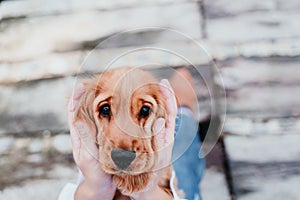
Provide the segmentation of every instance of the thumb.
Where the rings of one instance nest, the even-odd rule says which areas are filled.
[[[166,141],[165,124],[166,122],[164,118],[158,118],[154,123],[152,129],[153,133],[156,135],[157,141],[158,150],[162,149],[163,148],[164,148]]]
[[[156,134],[160,133],[160,132],[164,131],[165,127],[165,119],[163,118],[158,118],[154,123],[153,128],[152,126],[152,131]]]
[[[85,149],[89,153],[95,158],[98,158],[98,150],[96,144],[96,142],[93,135],[93,132],[86,122],[79,121],[74,124],[76,132],[80,138],[81,144]]]

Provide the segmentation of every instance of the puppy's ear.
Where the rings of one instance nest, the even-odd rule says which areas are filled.
[[[95,80],[91,79],[89,80],[84,80],[83,82],[84,88],[84,92],[80,98],[80,100],[76,109],[74,113],[74,119],[73,123],[76,124],[76,122],[80,121],[87,124],[92,131],[94,138],[96,137],[97,129],[95,123],[94,115],[93,104],[95,98],[96,82]]]

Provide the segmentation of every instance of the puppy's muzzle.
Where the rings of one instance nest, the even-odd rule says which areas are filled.
[[[136,152],[134,151],[129,151],[121,149],[115,149],[111,151],[111,157],[116,166],[120,169],[123,170],[127,169],[132,162],[135,158],[136,156]]]

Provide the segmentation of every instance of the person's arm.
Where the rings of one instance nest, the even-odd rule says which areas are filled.
[[[80,169],[83,175],[84,179],[79,185],[75,193],[75,200],[112,200],[114,196],[116,189],[112,181],[112,177],[104,172],[101,168],[98,159],[98,150],[90,132],[91,130],[85,122],[74,124],[73,121],[75,109],[78,104],[80,98],[85,91],[82,85],[74,89],[74,94],[70,97],[68,108],[68,118],[70,130],[71,139],[72,143],[73,156],[76,164]]]

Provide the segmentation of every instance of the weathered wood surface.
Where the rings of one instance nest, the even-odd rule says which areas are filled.
[[[213,144],[208,142],[204,142],[203,144],[202,142],[202,149],[208,149],[211,151],[205,156],[206,167],[200,186],[201,191],[203,200],[204,199],[211,200],[231,200],[231,197],[229,191],[228,185],[225,174],[224,165],[223,167],[224,159],[224,153],[223,148],[221,143],[219,143]],[[211,145],[214,145],[212,149],[211,150]],[[202,151],[206,152],[206,150]]]
[[[271,16],[275,15],[264,12],[260,14],[255,13],[251,13],[240,16],[234,17],[230,20],[222,18],[218,19],[211,20],[207,20],[207,35],[209,35],[209,39],[215,41],[241,43],[239,42],[251,41],[286,38],[299,37],[300,35],[300,27],[296,25],[299,24],[294,19],[298,19],[300,16],[299,12],[287,12],[277,13],[275,19]]]
[[[210,168],[206,169],[203,179],[201,183],[201,189],[202,197],[203,199],[212,200],[221,200],[219,199],[226,200],[230,200],[231,198],[229,193],[227,184],[226,179],[223,172],[220,172],[216,170],[213,168]]]
[[[249,1],[245,0],[224,0],[220,1],[204,1],[206,10],[206,17],[212,19],[219,18],[223,18],[235,16],[240,15],[251,12],[263,11],[267,12],[279,10],[277,11],[295,11],[299,10],[300,6],[300,2],[297,0],[267,0],[263,1],[257,0],[253,0]]]
[[[268,40],[272,40],[282,38],[300,37],[300,29],[297,25],[297,20],[299,17],[299,10],[300,6],[298,2],[294,0],[282,1],[261,1],[257,0],[253,1],[240,1],[227,0],[223,1],[205,1],[207,17],[206,24],[206,33],[209,40],[238,43],[247,41]]]
[[[272,135],[285,134],[300,134],[300,119],[291,117],[283,118],[271,118],[271,116],[257,116],[252,118],[245,116],[233,116],[231,115],[226,118],[226,122],[225,122],[223,131],[231,134],[245,136],[250,136],[269,135],[274,134]]]
[[[48,130],[53,131],[67,130],[67,119],[66,115],[67,103],[67,98],[71,95],[74,82],[74,78],[60,78],[62,79],[43,80],[45,81],[37,82],[25,83],[13,86],[0,86],[0,97],[1,101],[0,106],[0,111],[1,115],[0,122],[1,125],[0,129],[0,133],[16,133],[23,134],[29,132]]]
[[[21,62],[8,62],[2,61],[0,64],[0,84],[7,85],[9,84],[12,85],[16,83],[21,82],[37,80],[43,80],[41,79],[60,77],[76,74],[80,68],[80,64],[85,56],[84,52],[78,51],[72,51],[74,52],[58,53],[53,53],[42,56],[35,59],[25,61]]]
[[[300,63],[298,57],[291,59],[288,57],[275,57],[271,58],[240,59],[228,60],[224,62],[219,62],[221,79],[216,79],[216,83],[221,87],[225,87],[227,99],[227,114],[243,117],[247,116],[251,118],[258,117],[266,118],[269,117],[284,117],[293,116],[297,117],[300,113],[299,105],[300,93]]]
[[[288,57],[275,57],[271,58],[263,58],[241,59],[236,59],[228,60],[223,62],[219,62],[220,72],[226,90],[234,90],[249,86],[257,87],[264,86],[277,86],[296,85],[300,84],[300,57],[298,57],[291,59]]]
[[[247,114],[257,114],[261,113],[268,114],[273,113],[273,116],[299,116],[299,111],[300,101],[299,103],[300,95],[300,87],[297,85],[290,86],[277,86],[271,87],[267,86],[255,87],[244,87],[238,90],[226,93],[228,94],[227,103],[227,114],[235,114],[240,113],[240,115]]]
[[[102,39],[115,33],[136,28],[149,27],[159,27],[175,29],[184,33],[195,39],[201,39],[201,27],[200,29],[201,18],[198,13],[197,3],[193,2],[191,3],[173,4],[166,6],[155,6],[131,8],[116,10],[109,12],[92,10],[66,14],[19,19],[15,21],[3,21],[0,33],[0,60],[7,61],[22,61],[30,59],[54,52],[61,51],[65,51],[75,46],[87,41]],[[174,39],[162,34],[163,38],[157,37],[158,41],[164,40],[165,41]],[[147,44],[147,40],[141,41]]]
[[[0,3],[0,8],[3,19],[12,18],[14,19],[1,21],[0,34],[0,83],[14,83],[20,81],[34,80],[46,78],[63,76],[76,73],[80,67],[81,63],[87,52],[86,48],[90,48],[115,33],[122,30],[151,26],[172,28],[194,38],[208,52],[209,56],[203,52],[199,53],[200,48],[190,44],[185,38],[179,37],[167,31],[160,30],[150,31],[140,30],[130,36],[126,35],[121,39],[112,42],[96,56],[106,59],[111,54],[119,54],[137,48],[142,48],[150,44],[155,47],[164,47],[169,50],[179,50],[179,54],[185,56],[186,51],[193,64],[208,64],[212,59],[221,60],[239,57],[300,56],[300,45],[299,38],[281,37],[264,40],[246,40],[241,42],[216,41],[210,37],[206,40],[202,40],[203,29],[200,25],[204,23],[203,14],[199,9],[199,2],[179,0],[175,2],[167,1],[82,1],[70,1],[66,2],[56,1],[49,2],[28,0],[30,1],[7,1]],[[277,17],[277,12],[293,12],[299,7],[297,1],[291,0],[283,2],[270,0],[266,2],[256,1],[238,1],[227,0],[223,1],[204,1],[205,5],[206,20],[225,20],[225,24],[233,21],[228,15],[237,18],[243,13],[255,14],[254,11],[272,11]],[[165,59],[165,54],[157,55],[153,58],[164,57],[162,64],[168,64],[176,66],[187,63],[181,59]],[[289,33],[298,33],[293,24],[286,24],[287,28],[276,28],[275,32],[285,30]],[[239,38],[230,32],[226,33],[222,32],[221,36]],[[127,57],[126,63],[139,59],[131,57]],[[229,30],[234,30],[239,27],[233,24]],[[222,28],[216,28],[219,29],[208,36],[218,33]],[[214,24],[207,21],[207,28]],[[288,21],[295,22],[291,16]],[[122,46],[131,46],[128,48],[118,48]],[[99,66],[106,63],[100,61]],[[219,12],[221,16],[214,16]],[[107,23],[112,20],[116,23]],[[137,63],[145,61],[140,59]]]
[[[251,58],[254,57],[258,58],[262,57],[277,56],[287,57],[300,55],[300,40],[279,40],[275,42],[269,42],[247,43],[236,45],[217,44],[206,41],[198,40],[194,43],[183,37],[176,35],[182,39],[175,42],[169,42],[153,43],[146,45],[133,45],[129,47],[95,49],[86,64],[86,67],[80,67],[90,51],[88,50],[77,50],[65,52],[59,52],[51,53],[27,60],[18,62],[17,55],[11,53],[13,60],[0,59],[0,84],[11,84],[23,81],[28,81],[54,77],[60,77],[79,73],[83,73],[87,70],[97,71],[101,71],[115,58],[127,52],[131,52],[135,49],[142,49],[148,47],[165,49],[172,52],[155,50],[141,51],[135,52],[125,56],[117,62],[113,63],[112,67],[116,67],[125,65],[138,65],[155,61],[160,63],[159,67],[170,66],[177,66],[189,64],[185,58],[193,65],[208,65],[212,59],[219,61],[228,60],[225,62],[217,62],[218,68],[221,68],[221,74],[224,80],[226,88],[231,89],[237,85],[240,86],[242,82],[257,81],[254,76],[258,76],[263,79],[272,83],[276,83],[276,78],[284,79],[288,81],[290,75],[294,80],[297,79],[298,72],[297,68],[298,64],[297,59],[293,62],[280,62],[264,60],[233,60],[234,58],[241,57]],[[143,36],[133,35],[132,38],[143,38]],[[248,73],[243,72],[239,73],[240,68]],[[155,35],[147,39],[152,40]],[[171,52],[178,54],[179,56],[174,55]],[[280,77],[282,72],[285,76]],[[274,67],[274,74],[272,65]]]
[[[227,135],[224,140],[226,148],[226,152],[228,156],[230,165],[230,170],[232,177],[233,186],[235,191],[237,200],[252,200],[257,199],[272,200],[276,199],[297,200],[300,195],[299,187],[300,181],[300,148],[299,144],[300,138],[300,134],[283,134],[281,135],[264,135],[253,137],[246,137]]]
[[[126,1],[122,0],[114,0],[116,1],[104,0],[100,1],[96,0],[88,0],[90,1],[80,0],[63,1],[57,0],[48,1],[40,0],[28,0],[24,1],[20,1],[4,2],[0,5],[0,19],[6,19],[26,17],[33,17],[47,15],[53,15],[65,13],[76,12],[84,10],[98,10],[109,11],[134,7],[141,7],[161,5],[180,4],[178,3],[194,2],[191,0],[163,0],[165,1],[157,0],[145,0],[141,1],[137,0]]]

